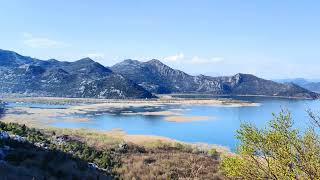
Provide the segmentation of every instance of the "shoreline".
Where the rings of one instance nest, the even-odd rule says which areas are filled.
[[[233,94],[227,95],[220,95],[204,94],[194,94],[190,93],[182,94],[176,93],[178,94],[168,94],[166,95],[175,96],[188,96],[197,95],[210,96],[212,98],[223,98],[227,97],[232,99],[234,97],[257,97],[274,98],[284,99],[301,100],[316,100],[317,98],[316,99],[304,97],[288,96],[279,96],[263,95],[231,95]],[[211,98],[206,98],[209,99]]]
[[[152,148],[165,145],[172,146],[176,146],[177,144],[181,144],[189,146],[196,149],[203,150],[207,151],[213,148],[219,153],[226,155],[234,155],[234,154],[229,147],[216,144],[212,144],[201,142],[190,142],[182,141],[175,139],[163,136],[144,134],[128,134],[123,130],[119,128],[115,128],[110,130],[103,130],[88,128],[64,128],[54,127],[47,124],[42,124],[22,121],[6,120],[0,119],[3,123],[16,123],[21,125],[25,125],[30,128],[34,128],[39,129],[45,132],[55,131],[60,134],[67,135],[80,140],[87,142],[90,146],[102,149],[107,146],[115,146],[122,143],[131,143],[149,148]]]
[[[128,105],[141,104],[151,105],[158,104],[166,104],[189,105],[233,105],[246,106],[259,105],[259,103],[255,103],[247,101],[230,99],[216,98],[211,99],[193,98],[179,98],[164,96],[157,99],[106,99],[84,98],[75,98],[53,97],[8,97],[4,96],[0,98],[4,102],[13,102],[38,103],[68,105],[94,104],[114,104],[114,105],[123,103]]]
[[[188,106],[200,105],[201,106],[210,106],[229,107],[260,106],[260,104],[246,101],[227,99],[221,99],[177,98],[166,96],[156,100],[154,99],[143,100],[139,99],[132,100],[110,99],[75,98],[43,97],[7,97],[3,99],[4,102],[45,104],[54,105],[65,105],[66,108],[33,108],[21,106],[16,106],[11,108],[7,108],[5,115],[0,120],[4,122],[13,122],[28,125],[26,126],[44,129],[56,128],[53,124],[59,122],[84,122],[89,121],[96,114],[109,114],[118,113],[125,116],[159,116],[163,117],[163,120],[172,123],[203,121],[214,121],[216,117],[196,116],[184,115],[183,111],[188,110]],[[85,131],[106,134],[116,139],[120,137],[120,139],[130,142],[143,143],[154,143],[158,141],[171,142],[171,143],[180,141],[164,137],[151,135],[137,134],[127,134],[120,129],[117,134],[115,130],[107,131],[91,129],[83,129],[80,131]],[[174,108],[163,109],[167,105],[182,105],[183,108],[172,106]],[[67,128],[71,131],[78,128]],[[125,108],[134,108],[129,110]],[[210,145],[211,144],[201,143],[202,144]],[[122,112],[118,110],[124,109]],[[198,143],[190,143],[194,145]],[[58,129],[65,129],[63,128],[57,128]],[[189,144],[188,142],[182,142]]]
[[[4,99],[4,101],[11,102],[38,103],[47,103],[56,104],[60,102],[64,103],[73,100],[72,103],[76,102],[76,103],[66,108],[59,109],[20,107],[13,107],[7,108],[4,116],[0,120],[7,123],[11,122],[20,124],[24,124],[27,126],[47,130],[54,129],[58,131],[73,132],[77,132],[77,135],[82,134],[88,136],[93,134],[99,137],[102,142],[104,142],[108,139],[116,140],[143,145],[147,145],[167,143],[172,144],[177,143],[181,143],[201,148],[215,148],[219,151],[228,154],[232,152],[229,148],[224,146],[204,143],[193,143],[185,142],[165,137],[153,135],[133,134],[128,134],[121,130],[113,129],[108,131],[93,129],[65,128],[60,128],[52,126],[53,123],[61,121],[68,122],[81,122],[90,120],[90,117],[69,116],[73,114],[78,114],[99,113],[114,108],[137,107],[145,107],[150,108],[168,105],[203,105],[226,106],[234,107],[237,106],[251,106],[254,104],[240,101],[236,101],[206,100],[194,100],[176,99],[151,101],[135,100],[106,100],[84,99],[80,99],[58,98],[46,98],[48,97],[36,98],[31,97],[29,98],[10,98]],[[166,111],[150,112],[140,112],[143,115],[163,116],[166,121],[174,123],[208,120],[210,118],[203,116],[185,116],[179,113],[182,109],[170,109]],[[95,144],[99,144],[99,140],[95,140]],[[139,115],[138,111],[137,114],[134,113],[130,115]]]
[[[52,99],[50,100],[59,99],[66,99],[70,100],[74,102],[84,102],[88,101],[90,102],[119,101],[156,101],[166,99],[186,99],[184,100],[193,99],[197,99],[201,100],[208,99],[215,99],[224,101],[227,98],[232,100],[233,97],[256,97],[275,98],[286,99],[307,100],[315,100],[314,98],[310,98],[297,96],[283,96],[265,95],[243,94],[226,94],[218,95],[206,93],[182,93],[160,94],[156,94],[154,95],[158,98],[140,99],[131,98],[121,99],[113,99],[93,98],[71,97],[64,97],[44,96],[40,96],[26,95],[11,93],[0,93],[0,99]],[[191,98],[173,97],[176,96],[209,96],[206,98]],[[237,101],[239,100],[234,100]]]

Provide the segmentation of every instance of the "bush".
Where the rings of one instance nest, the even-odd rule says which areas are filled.
[[[184,152],[192,152],[193,150],[192,146],[191,145],[177,142],[175,143],[174,143],[173,147],[177,148],[177,150]]]
[[[267,128],[260,129],[253,125],[249,124],[242,124],[240,129],[237,133],[237,137],[240,141],[240,144],[238,148],[238,155],[229,157],[224,157],[221,166],[226,175],[233,178],[250,179],[320,179],[320,141],[319,137],[315,132],[314,128],[310,127],[306,132],[300,133],[297,129],[293,128],[293,122],[290,113],[287,111],[282,111],[278,116],[274,115],[274,119],[269,124]]]
[[[218,157],[219,155],[219,154],[215,148],[211,148],[208,152],[207,154],[212,157]]]

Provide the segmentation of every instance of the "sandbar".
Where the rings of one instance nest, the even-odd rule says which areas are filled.
[[[171,116],[165,117],[165,120],[171,122],[185,122],[200,121],[204,121],[212,119],[208,116],[185,116],[179,115],[181,116]]]

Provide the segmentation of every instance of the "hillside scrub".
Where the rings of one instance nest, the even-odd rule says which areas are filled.
[[[241,126],[237,133],[237,137],[240,141],[240,145],[238,147],[238,155],[225,157],[222,159],[221,167],[227,176],[236,179],[320,179],[320,139],[318,133],[320,123],[319,118],[312,113],[309,114],[314,125],[309,127],[306,131],[302,132],[293,127],[293,121],[290,112],[283,110],[279,115],[275,115],[266,128],[258,128],[254,125],[246,123],[241,125]]]
[[[13,138],[6,139],[0,138],[0,148],[8,147],[11,149],[3,159],[10,164],[23,169],[27,172],[31,171],[30,174],[38,174],[42,176],[37,176],[35,177],[47,178],[45,177],[61,178],[82,177],[76,175],[88,173],[88,178],[93,177],[94,179],[97,177],[117,177],[113,170],[121,165],[119,160],[120,160],[116,153],[110,149],[101,150],[97,150],[79,141],[72,139],[67,136],[56,136],[54,131],[52,134],[48,134],[33,128],[29,128],[24,125],[20,125],[15,123],[4,123],[0,121],[0,132],[5,132],[9,133],[11,137],[20,137],[18,141]],[[71,170],[55,168],[59,166],[65,166],[71,168]],[[98,167],[91,168],[88,163],[94,164]],[[6,169],[0,165],[2,169],[0,170]]]
[[[122,155],[122,166],[116,170],[123,179],[217,179],[228,179],[220,173],[219,168],[219,160],[210,157],[204,154],[200,154],[190,153],[172,149],[168,150],[154,149],[156,150],[148,150],[144,153],[137,152],[133,152],[126,154]]]
[[[14,123],[5,123],[0,121],[0,132],[5,133],[9,133],[10,137],[20,136],[24,141],[20,142],[10,138],[5,140],[0,138],[0,150],[9,147],[11,148],[0,163],[0,173],[9,179],[31,179],[34,177],[38,179],[50,178],[51,179],[98,179],[186,179],[226,179],[219,169],[220,155],[214,148],[208,149],[197,148],[188,144],[177,142],[167,142],[157,141],[153,143],[142,145],[126,142],[120,142],[118,138],[114,140],[110,137],[103,141],[102,140],[108,136],[98,133],[76,130],[73,131],[64,129],[60,130],[37,129]]]

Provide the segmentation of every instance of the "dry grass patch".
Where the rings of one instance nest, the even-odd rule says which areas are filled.
[[[187,179],[226,179],[219,171],[219,160],[213,158],[204,154],[197,154],[174,149],[168,149],[164,150],[158,149],[148,150],[146,153],[129,153],[122,155],[121,161],[123,166],[115,171],[120,174],[123,179]]]
[[[88,146],[93,147],[99,149],[103,149],[112,147],[116,146],[123,141],[120,137],[118,137],[112,136],[107,133],[105,133],[93,130],[85,129],[70,129],[64,128],[66,129],[56,128],[49,128],[49,129],[54,131],[58,134],[64,134],[68,135],[72,138],[87,144]]]

